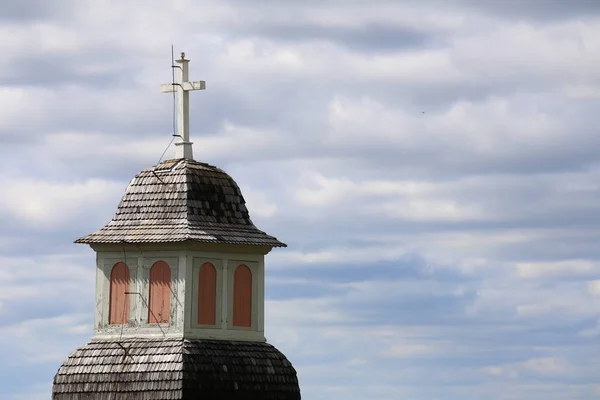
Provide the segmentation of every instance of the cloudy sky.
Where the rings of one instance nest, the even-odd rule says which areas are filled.
[[[94,252],[71,241],[100,227],[110,219],[129,180],[140,170],[155,164],[171,138],[172,97],[160,93],[158,85],[171,81],[170,46],[189,55],[191,78],[207,80],[207,91],[192,93],[191,130],[196,158],[226,169],[241,186],[255,224],[289,244],[287,249],[274,250],[267,258],[267,338],[295,363],[305,400],[567,399],[584,400],[600,397],[600,4],[597,0],[460,0],[150,1],[0,0],[0,327],[0,400],[49,399],[53,375],[65,357],[92,337]]]

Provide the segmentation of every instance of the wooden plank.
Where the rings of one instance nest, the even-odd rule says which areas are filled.
[[[250,268],[242,264],[237,267],[234,273],[233,306],[233,326],[240,327],[251,327],[252,315],[252,274]]]
[[[202,90],[206,90],[206,81],[193,81],[191,82],[185,82],[181,84],[176,83],[174,84],[170,83],[166,84],[161,84],[160,87],[161,92],[166,93],[176,92],[178,87],[182,87],[184,91]]]
[[[171,274],[169,265],[163,261],[157,261],[150,269],[149,307],[148,318],[149,324],[158,323],[168,323],[170,320]]]
[[[203,325],[216,325],[216,312],[217,276],[215,267],[210,263],[204,263],[201,267],[199,272],[198,301],[198,324]]]
[[[130,290],[130,275],[128,266],[124,262],[119,262],[113,266],[110,277],[110,289],[109,312],[109,324],[126,324],[129,319],[129,296],[124,293]]]

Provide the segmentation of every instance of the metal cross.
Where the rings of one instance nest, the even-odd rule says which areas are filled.
[[[159,85],[162,93],[171,93],[176,92],[177,96],[177,131],[176,135],[177,139],[175,143],[176,148],[175,153],[175,158],[193,159],[192,143],[189,136],[189,91],[198,90],[204,90],[206,85],[205,81],[188,81],[188,68],[189,60],[185,60],[185,53],[181,52],[181,58],[175,61],[180,65],[174,65],[173,68],[177,68],[176,80],[172,83],[164,84]]]

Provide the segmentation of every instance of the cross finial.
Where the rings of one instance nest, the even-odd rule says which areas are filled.
[[[181,51],[181,58],[175,62],[180,65],[171,66],[177,70],[175,82],[160,85],[162,93],[170,93],[175,92],[177,95],[177,131],[175,135],[177,139],[175,143],[176,148],[175,153],[175,158],[193,159],[192,142],[189,141],[189,91],[205,89],[205,81],[194,81],[190,82],[188,79],[188,68],[189,60],[185,60],[185,53]]]

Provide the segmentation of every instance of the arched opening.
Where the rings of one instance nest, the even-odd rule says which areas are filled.
[[[252,311],[252,274],[250,268],[247,266],[242,264],[237,267],[234,273],[233,302],[233,326],[238,327],[251,327]]]
[[[171,271],[169,265],[163,261],[158,261],[150,268],[149,303],[148,319],[149,323],[168,323],[170,319],[171,282]]]
[[[110,276],[110,288],[109,311],[109,324],[124,324],[128,323],[129,317],[129,296],[125,292],[129,291],[130,279],[130,274],[128,266],[122,262],[118,262],[112,268]]]
[[[201,267],[199,272],[198,291],[198,314],[197,316],[199,325],[215,325],[216,321],[216,304],[217,282],[217,274],[214,265],[210,263],[204,263]]]

